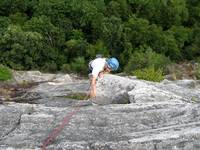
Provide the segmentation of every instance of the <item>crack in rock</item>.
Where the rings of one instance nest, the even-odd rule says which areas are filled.
[[[19,116],[19,119],[18,120],[14,125],[8,132],[1,136],[3,137],[0,138],[0,142],[1,141],[4,139],[10,134],[15,131],[20,124],[21,122],[21,116],[23,115],[22,112]]]

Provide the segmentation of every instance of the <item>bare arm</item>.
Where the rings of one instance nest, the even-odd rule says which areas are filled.
[[[102,78],[104,74],[106,74],[110,73],[110,70],[105,69],[99,73],[99,77]]]

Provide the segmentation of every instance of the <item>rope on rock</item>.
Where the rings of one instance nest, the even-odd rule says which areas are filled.
[[[69,122],[75,114],[79,111],[81,107],[80,107],[83,102],[83,101],[87,99],[89,95],[89,93],[88,93],[79,105],[76,106],[74,110],[69,113],[69,114],[64,117],[62,122],[61,123],[57,128],[53,129],[53,130],[49,135],[44,141],[41,147],[41,150],[46,150],[46,148],[49,144],[53,142],[53,141],[59,134],[63,129],[65,126],[65,125],[69,123]]]

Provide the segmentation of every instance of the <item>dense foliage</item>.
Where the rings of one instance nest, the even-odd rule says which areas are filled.
[[[0,81],[4,81],[8,80],[12,78],[12,73],[10,69],[2,65],[0,65]]]
[[[139,69],[151,66],[159,67],[164,66],[171,61],[178,61],[186,59],[199,59],[200,53],[200,1],[198,0],[102,0],[8,0],[0,0],[0,63],[15,69],[23,70],[38,69],[45,71],[70,70],[83,73],[87,71],[87,63],[99,53],[105,56],[116,56],[120,61],[120,71],[132,72],[135,69]]]

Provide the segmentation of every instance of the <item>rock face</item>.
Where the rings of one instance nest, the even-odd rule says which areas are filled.
[[[73,150],[165,150],[200,150],[200,102],[199,82],[192,80],[169,81],[165,80],[160,83],[156,83],[112,75],[107,75],[98,81],[97,87],[98,91],[97,97],[94,101],[100,105],[92,105],[90,101],[75,100],[64,97],[69,93],[75,92],[88,93],[89,80],[69,80],[68,76],[62,76],[58,75],[50,81],[37,85],[28,90],[26,94],[33,93],[40,95],[34,104],[5,102],[0,105],[0,149],[5,150],[39,149],[58,150],[58,149]],[[52,141],[46,142],[49,136],[52,137],[53,130],[58,132],[57,136]],[[63,118],[66,123],[61,131],[55,130],[62,126]]]

